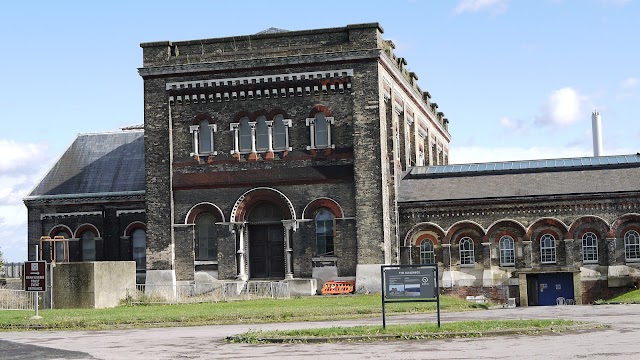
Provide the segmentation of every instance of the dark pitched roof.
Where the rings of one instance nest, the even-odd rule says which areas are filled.
[[[121,132],[90,134],[80,134],[57,162],[29,195],[28,198],[50,195],[63,195],[109,193],[137,191],[145,190],[144,174],[144,131],[121,131]]]
[[[406,202],[456,200],[559,195],[580,194],[590,194],[640,191],[640,155],[628,155],[621,157],[602,157],[584,158],[584,164],[568,161],[572,159],[539,160],[536,164],[548,164],[543,167],[507,167],[515,162],[476,164],[448,165],[452,171],[444,172],[442,167],[417,167],[410,170],[400,183],[399,202]]]

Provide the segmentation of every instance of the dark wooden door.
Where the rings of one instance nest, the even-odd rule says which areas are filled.
[[[249,225],[249,252],[250,274],[250,278],[280,279],[284,278],[284,237],[283,226],[279,224],[268,225]]]

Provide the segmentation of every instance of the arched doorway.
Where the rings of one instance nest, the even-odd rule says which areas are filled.
[[[249,266],[250,279],[283,279],[285,275],[285,242],[282,210],[272,202],[264,201],[258,203],[250,208],[247,218],[248,222]]]

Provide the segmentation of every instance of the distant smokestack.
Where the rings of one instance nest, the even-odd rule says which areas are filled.
[[[593,146],[594,156],[602,156],[602,132],[601,115],[597,110],[592,113],[592,126],[593,142]]]

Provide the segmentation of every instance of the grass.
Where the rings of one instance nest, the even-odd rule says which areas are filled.
[[[611,299],[598,301],[597,303],[602,304],[620,303],[633,304],[640,304],[640,289],[636,289],[615,297]]]
[[[544,331],[563,331],[578,323],[568,320],[552,319],[539,319],[537,320],[500,320],[466,321],[445,323],[438,328],[436,323],[426,323],[395,325],[387,326],[385,330],[380,326],[333,327],[329,328],[292,330],[284,331],[252,331],[234,337],[230,341],[245,343],[285,342],[295,342],[326,339],[334,341],[341,340],[361,340],[368,341],[373,340],[404,339],[415,339],[461,337],[478,337],[489,332],[493,334],[536,333]]]
[[[378,295],[318,296],[277,300],[265,299],[228,302],[192,304],[140,306],[124,306],[108,309],[64,309],[42,310],[38,313],[44,319],[30,320],[35,311],[0,311],[0,329],[10,330],[36,328],[77,330],[82,329],[104,329],[230,324],[351,319],[377,316],[381,316],[381,299]],[[386,306],[387,314],[427,313],[436,311],[436,303],[393,303]],[[441,311],[465,311],[486,309],[489,304],[475,304],[453,297],[441,296]]]

